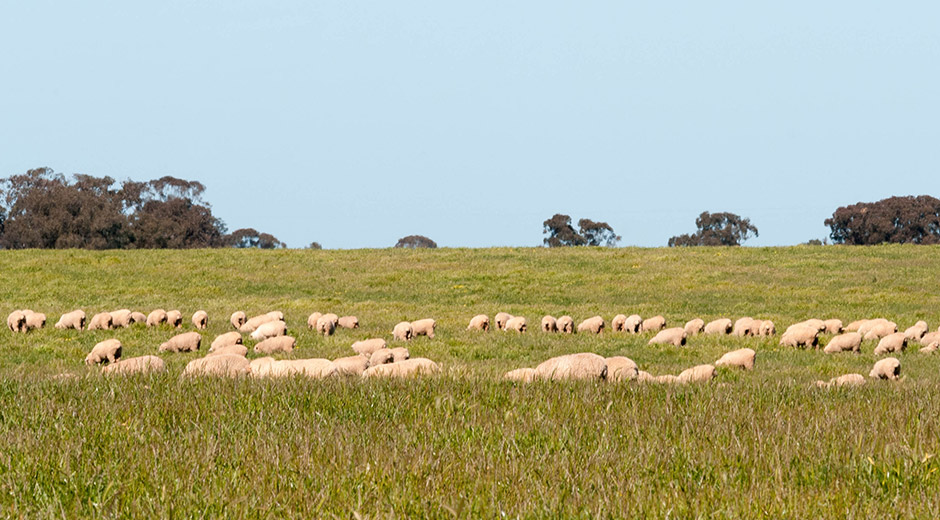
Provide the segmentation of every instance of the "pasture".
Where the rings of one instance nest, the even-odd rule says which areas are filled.
[[[25,334],[0,334],[0,517],[342,518],[409,517],[811,518],[933,517],[940,508],[940,355],[919,354],[916,345],[900,355],[903,381],[870,381],[860,388],[814,389],[811,382],[853,372],[867,375],[876,358],[868,341],[860,353],[832,355],[777,346],[785,326],[807,318],[890,318],[903,329],[923,318],[934,332],[940,325],[940,248],[928,246],[832,247],[775,248],[394,250],[0,251],[0,312],[28,308],[48,314],[47,328]],[[186,362],[203,354],[213,336],[231,330],[227,317],[237,309],[253,314],[280,309],[298,343],[293,358],[349,356],[353,340],[390,336],[396,322],[431,317],[437,320],[437,338],[419,337],[407,345],[412,355],[440,362],[443,374],[411,380],[180,379]],[[90,314],[127,307],[146,313],[155,308],[183,310],[183,330],[193,330],[188,318],[199,308],[210,314],[202,352],[159,354],[170,368],[165,375],[106,378],[82,362],[96,342],[115,336],[123,342],[125,358],[153,353],[175,330],[139,326],[113,331],[59,331],[51,327],[62,313],[81,307]],[[720,370],[712,383],[685,386],[574,382],[517,384],[500,380],[506,370],[534,366],[553,355],[580,352],[628,356],[653,375],[673,374],[747,345],[758,352],[755,371]],[[551,335],[537,331],[544,314],[610,318],[618,314],[663,315],[671,327],[691,319],[751,316],[775,321],[778,334],[772,338],[692,337],[685,347],[646,345],[652,334]],[[471,316],[501,311],[529,318],[527,334],[466,331]],[[362,327],[323,338],[306,329],[306,316],[314,311],[357,315]]]

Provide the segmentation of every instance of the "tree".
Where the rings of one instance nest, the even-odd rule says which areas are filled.
[[[168,176],[145,182],[126,181],[122,188],[134,240],[134,246],[138,248],[168,248],[172,249],[221,247],[225,245],[225,223],[212,215],[210,206],[200,198],[206,187],[200,183]]]
[[[543,234],[548,234],[549,236],[543,240],[544,245],[551,247],[576,246],[587,245],[587,240],[577,232],[576,232],[571,223],[571,217],[563,214],[555,214],[549,219],[543,222]]]
[[[672,237],[668,242],[669,247],[686,246],[738,246],[752,236],[758,236],[758,229],[747,219],[735,214],[726,212],[718,213],[703,212],[696,220],[698,231],[693,234],[685,234]]]
[[[601,246],[614,247],[621,239],[606,222],[595,222],[589,219],[580,219],[578,223],[579,224],[580,234],[585,238],[587,246]]]
[[[321,244],[315,241],[310,243],[307,247],[307,249],[317,250],[321,250],[322,248]]]
[[[823,223],[831,229],[830,236],[834,244],[867,245],[889,243],[940,244],[940,200],[931,196],[921,196],[910,196],[892,197],[871,203],[858,203],[845,207],[840,207]]]
[[[272,235],[265,233],[261,233],[252,228],[243,228],[235,231],[225,237],[225,243],[231,247],[240,248],[251,248],[270,249],[287,248],[286,244],[282,242]]]
[[[419,235],[411,235],[399,239],[394,247],[399,248],[437,248],[437,245],[434,241],[427,237]]]

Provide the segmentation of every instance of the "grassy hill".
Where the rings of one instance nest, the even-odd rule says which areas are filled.
[[[906,381],[827,391],[811,388],[811,382],[850,372],[867,373],[875,359],[867,343],[862,354],[833,356],[778,347],[777,339],[694,337],[685,348],[646,346],[649,335],[572,336],[465,331],[470,316],[504,311],[527,317],[533,330],[543,314],[611,317],[616,314],[662,315],[679,326],[689,319],[752,316],[776,321],[778,330],[807,317],[853,319],[884,316],[904,327],[924,318],[935,331],[940,322],[940,247],[889,246],[868,248],[831,247],[656,249],[549,249],[293,251],[0,251],[0,312],[27,307],[49,315],[48,328],[25,335],[0,334],[0,509],[8,516],[197,516],[218,517],[427,516],[798,517],[930,516],[940,508],[937,453],[940,448],[940,356],[925,356],[912,349],[900,355]],[[81,364],[85,354],[102,338],[119,337],[126,357],[150,354],[175,331],[139,327],[115,331],[57,331],[51,327],[61,313],[80,307],[90,314],[125,307],[146,312],[157,307],[184,311],[184,329],[197,308],[211,314],[206,341],[227,330],[230,312],[282,310],[299,345],[292,358],[349,356],[352,341],[389,334],[396,322],[433,316],[439,322],[437,339],[419,338],[408,345],[413,357],[428,357],[443,364],[443,375],[411,381],[180,380],[181,367],[200,354],[161,354],[170,367],[167,376],[108,379]],[[687,387],[580,383],[518,385],[501,381],[500,374],[559,354],[586,351],[630,357],[651,374],[675,373],[745,345],[758,350],[758,367],[748,374],[722,370],[713,384]],[[362,328],[323,339],[305,330],[306,315],[314,311],[358,315]]]

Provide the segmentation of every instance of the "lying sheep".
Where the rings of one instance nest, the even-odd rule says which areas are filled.
[[[112,328],[125,328],[131,326],[131,317],[132,311],[128,309],[120,309],[122,310],[111,311],[110,313],[112,320]]]
[[[882,379],[895,380],[899,379],[901,367],[899,360],[893,357],[889,357],[880,360],[875,363],[868,376],[875,379]]]
[[[889,323],[880,323],[870,327],[863,335],[864,340],[879,340],[889,335],[896,333],[897,329],[896,325]]]
[[[26,331],[40,329],[44,328],[46,321],[46,315],[42,313],[34,312],[30,310],[23,310],[26,320]]]
[[[929,327],[925,321],[919,321],[915,324],[904,331],[905,338],[909,341],[919,341],[923,336],[929,332]]]
[[[740,368],[746,370],[752,370],[754,366],[756,358],[756,353],[753,349],[747,348],[740,349],[725,353],[722,357],[713,364],[717,367],[720,366],[725,366],[735,368]]]
[[[726,335],[731,333],[733,328],[732,320],[726,318],[722,318],[710,322],[705,325],[704,332],[706,334],[717,334]]]
[[[488,331],[490,327],[490,321],[487,315],[482,314],[474,316],[470,321],[467,330],[477,330]]]
[[[359,354],[365,356],[371,356],[371,354],[377,350],[386,348],[387,344],[385,340],[381,338],[374,338],[355,342],[352,345],[352,349]]]
[[[384,348],[386,349],[380,349],[373,352],[369,359],[369,366],[375,366],[385,364],[394,363],[395,361],[394,354],[391,349]]]
[[[579,353],[555,357],[545,361],[535,368],[536,378],[544,380],[585,379],[591,379],[602,380],[606,379],[608,370],[605,358],[593,353]]]
[[[509,319],[506,323],[505,330],[510,331],[515,331],[519,333],[524,333],[527,329],[527,324],[526,317],[513,317]]]
[[[810,326],[798,326],[800,327],[790,328],[781,336],[780,346],[803,347],[817,347],[818,343],[818,329]]]
[[[926,346],[933,342],[940,341],[940,331],[934,332],[925,334],[920,340],[921,345]]]
[[[843,325],[841,320],[837,319],[830,319],[823,321],[826,328],[824,332],[827,334],[839,334],[843,332]]]
[[[338,319],[337,323],[339,328],[351,329],[355,329],[359,328],[359,322],[357,316],[343,316]]]
[[[202,310],[197,310],[193,315],[191,321],[195,328],[202,330],[206,329],[208,324],[208,315],[206,311]]]
[[[611,330],[614,332],[620,332],[624,330],[624,326],[626,322],[627,316],[623,314],[617,314],[611,321]]]
[[[68,329],[83,330],[85,325],[86,316],[83,310],[77,310],[64,314],[63,314],[55,325],[55,328],[62,330]]]
[[[145,355],[145,356],[123,359],[117,361],[106,366],[102,370],[102,374],[115,375],[126,375],[156,373],[166,371],[165,363],[161,358],[151,355]]]
[[[407,341],[411,340],[413,334],[413,330],[410,322],[401,322],[396,324],[392,331],[393,339],[401,341]]]
[[[187,364],[183,372],[184,377],[206,376],[225,377],[231,377],[246,376],[251,373],[251,365],[247,358],[243,356],[232,354],[224,354],[222,355],[215,355],[194,359]]]
[[[647,372],[642,370],[638,370],[637,377],[636,381],[640,383],[650,383],[655,382],[656,378]]]
[[[364,371],[369,367],[369,359],[362,355],[357,355],[332,360],[337,370],[337,375],[352,376],[361,376]]]
[[[414,358],[398,363],[394,363],[375,366],[370,366],[362,375],[363,378],[379,377],[397,377],[399,378],[440,373],[441,368],[437,363],[425,358]]]
[[[716,368],[712,365],[704,364],[706,365],[699,365],[685,370],[677,376],[677,382],[684,384],[703,382],[708,382],[715,376]]]
[[[86,357],[84,362],[89,366],[106,362],[113,363],[117,361],[121,356],[122,352],[122,345],[120,341],[116,339],[109,339],[97,343]]]
[[[94,315],[88,323],[87,330],[110,330],[112,327],[112,316],[108,312],[103,312]]]
[[[556,325],[559,331],[563,333],[570,334],[574,333],[575,329],[573,320],[570,316],[564,315],[556,319]]]
[[[269,357],[256,359],[250,363],[253,377],[286,377],[301,376],[314,379],[322,379],[338,375],[338,368],[331,360],[317,358],[293,360],[275,360]]]
[[[828,387],[859,386],[865,384],[866,380],[861,374],[851,373],[853,374],[847,374],[830,379],[828,382],[820,381],[816,381],[815,386],[824,388]]]
[[[677,376],[673,375],[665,374],[667,375],[663,375],[652,377],[651,382],[662,384],[676,384],[680,382]]]
[[[146,324],[149,327],[154,327],[167,322],[168,317],[167,312],[163,309],[156,309],[151,312],[147,317]]]
[[[520,368],[508,372],[502,377],[507,380],[525,383],[531,383],[535,378],[535,369],[529,368]]]
[[[705,324],[704,320],[699,318],[695,318],[687,322],[683,328],[687,335],[687,336],[699,334],[703,332]]]
[[[541,319],[541,330],[544,332],[557,332],[558,328],[556,319],[553,316],[547,315]]]
[[[431,339],[435,337],[436,320],[432,319],[422,319],[411,322],[412,330],[412,337],[423,335]]]
[[[317,323],[323,315],[322,313],[318,312],[314,312],[308,316],[307,323],[309,329],[313,330],[317,330]]]
[[[683,328],[677,327],[663,330],[656,334],[648,343],[649,345],[658,344],[671,344],[675,346],[682,346],[686,344],[687,338],[687,334]]]
[[[642,321],[641,329],[643,332],[654,331],[658,331],[666,328],[666,319],[662,316],[656,316]]]
[[[504,330],[507,322],[514,316],[504,312],[500,312],[496,314],[495,319],[496,325],[499,330]]]
[[[405,360],[410,359],[410,353],[407,348],[401,347],[391,348],[391,352],[393,355],[393,362],[397,363]]]
[[[750,317],[743,317],[735,321],[732,331],[732,335],[741,337],[748,336],[755,336],[759,334],[760,326],[762,322]]]
[[[212,352],[220,348],[232,345],[238,345],[243,344],[243,339],[241,334],[236,331],[229,332],[219,335],[212,341],[209,351]]]
[[[579,324],[577,328],[577,332],[590,332],[596,334],[600,334],[603,330],[605,326],[605,322],[601,316],[593,316],[593,317],[586,319]]]
[[[610,382],[619,382],[633,380],[637,378],[639,370],[637,364],[632,360],[626,357],[620,356],[606,358],[605,360],[607,367],[607,372],[606,379]]]
[[[230,317],[230,323],[235,330],[240,329],[241,326],[244,325],[247,320],[246,313],[242,311],[235,311]]]
[[[231,354],[238,355],[246,357],[248,352],[248,348],[241,344],[232,344],[230,345],[221,346],[210,352],[206,355],[209,356]]]
[[[898,333],[890,334],[882,338],[879,342],[873,353],[876,355],[880,355],[890,353],[902,352],[906,347],[907,341],[905,333],[899,332]]]
[[[773,336],[776,334],[776,330],[774,322],[770,320],[765,320],[760,323],[758,331],[758,336]]]
[[[638,315],[634,314],[627,317],[624,323],[623,331],[631,333],[640,333],[643,323],[643,319]]]
[[[918,350],[920,353],[929,354],[936,352],[940,346],[940,342],[935,341],[926,346]]]
[[[329,336],[334,334],[335,330],[335,325],[331,317],[327,316],[321,316],[317,321],[315,327],[317,332],[325,336]]]
[[[859,352],[862,341],[862,336],[856,332],[847,332],[832,338],[823,350],[828,354],[838,353],[846,351]]]
[[[278,335],[263,340],[256,344],[253,349],[254,353],[269,354],[280,352],[287,353],[291,353],[296,345],[296,341],[294,337],[283,335]]]
[[[287,334],[287,327],[285,322],[279,320],[264,323],[258,327],[255,331],[250,334],[250,338],[258,341],[263,340],[277,336],[283,336]]]
[[[181,328],[182,324],[182,312],[178,310],[171,310],[166,312],[167,318],[166,323],[175,328]]]
[[[189,352],[198,350],[200,347],[202,336],[196,332],[186,332],[175,336],[166,342],[160,345],[159,351],[174,352]]]

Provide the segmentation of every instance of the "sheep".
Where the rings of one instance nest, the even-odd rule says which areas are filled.
[[[678,375],[676,381],[683,384],[703,382],[708,382],[715,376],[716,370],[715,366],[708,364],[703,365],[699,365],[685,370]]]
[[[178,310],[171,310],[167,312],[167,324],[175,328],[181,328],[182,324],[182,312]]]
[[[704,329],[705,323],[703,319],[696,318],[689,321],[685,324],[683,328],[687,335],[696,335],[701,333]]]
[[[232,331],[217,336],[212,342],[209,349],[209,353],[215,350],[226,346],[243,344],[243,339],[241,334],[236,331]]]
[[[138,311],[134,311],[129,315],[129,320],[131,324],[142,323],[146,323],[147,316],[142,313]]]
[[[86,330],[110,330],[112,327],[112,318],[109,312],[96,313],[89,322]]]
[[[325,336],[329,336],[334,334],[335,330],[335,325],[332,319],[328,316],[321,316],[317,321],[315,327],[317,332]]]
[[[495,319],[496,325],[498,329],[503,330],[505,329],[506,322],[514,316],[504,312],[500,312],[496,314]]]
[[[822,351],[828,354],[839,353],[845,351],[851,351],[857,353],[860,351],[860,346],[862,342],[862,336],[856,332],[847,332],[832,338]]]
[[[655,335],[648,343],[649,345],[658,344],[671,344],[675,346],[682,346],[686,344],[687,339],[687,335],[684,329],[679,327],[664,329]]]
[[[338,375],[338,367],[331,360],[316,358],[292,360],[281,360],[277,361],[269,357],[263,357],[250,362],[251,374],[255,377],[283,377],[302,376],[315,379],[332,377]]]
[[[308,316],[307,323],[308,329],[315,330],[317,329],[317,323],[319,319],[324,315],[319,312],[314,312]]]
[[[520,317],[512,317],[506,322],[506,326],[505,330],[510,331],[515,331],[519,333],[524,333],[527,329],[527,322],[525,317],[518,316]]]
[[[847,325],[843,325],[843,332],[857,332],[860,327],[868,320],[857,320],[851,322]]]
[[[732,334],[739,337],[748,336],[754,336],[758,335],[761,323],[761,321],[750,317],[742,317],[735,322],[732,330]]]
[[[873,353],[876,355],[891,353],[901,352],[906,348],[907,342],[905,333],[899,332],[881,338]]]
[[[866,380],[861,374],[853,373],[836,377],[831,379],[827,382],[821,381],[816,381],[815,386],[825,388],[831,387],[854,386],[859,386],[865,384]]]
[[[875,334],[879,337],[865,338],[866,339],[877,339],[891,333],[897,332],[897,325],[896,323],[883,318],[879,318],[875,319],[864,321],[862,325],[859,326],[858,331],[864,337],[870,332],[875,329],[880,330]]]
[[[897,332],[897,328],[895,324],[891,323],[881,323],[871,326],[863,336],[864,340],[879,340],[887,336]]]
[[[393,329],[392,333],[393,335],[393,339],[401,341],[407,341],[411,340],[413,334],[413,330],[410,322],[398,322]]]
[[[410,353],[407,348],[401,347],[398,347],[390,349],[393,356],[393,362],[397,363],[405,360],[410,359]]]
[[[256,344],[253,349],[254,353],[269,354],[278,352],[291,353],[296,345],[296,341],[294,337],[283,335],[278,335],[263,340]]]
[[[246,320],[247,320],[246,313],[242,311],[235,311],[230,317],[230,323],[234,329],[238,330],[241,326],[245,324]]]
[[[583,321],[578,325],[577,330],[579,332],[590,332],[596,334],[600,334],[603,330],[605,326],[605,322],[601,316],[594,316]]]
[[[925,334],[920,340],[921,345],[927,346],[932,343],[940,340],[940,331],[934,332]]]
[[[725,366],[733,368],[740,368],[746,370],[752,370],[754,366],[756,358],[756,353],[753,349],[747,348],[744,348],[728,352],[721,356],[714,364],[716,367],[721,366]]]
[[[529,368],[519,368],[505,373],[503,377],[504,379],[517,382],[528,383],[532,382],[535,378],[535,369]]]
[[[429,319],[422,319],[411,322],[412,330],[412,336],[415,337],[420,335],[424,335],[431,339],[435,337],[436,320],[427,318]]]
[[[725,318],[714,320],[706,324],[704,330],[704,334],[717,334],[726,335],[731,333],[733,328],[732,320]]]
[[[166,371],[165,363],[161,358],[151,355],[123,359],[119,360],[104,367],[101,372],[110,375],[125,375],[142,374],[162,372]]]
[[[369,358],[362,355],[356,355],[354,356],[345,357],[333,360],[333,362],[336,367],[338,375],[357,376],[361,376],[364,371],[369,367]]]
[[[606,379],[608,370],[605,358],[593,353],[579,353],[560,356],[549,359],[538,365],[535,369],[537,379],[554,381],[568,379],[587,379],[602,380]]]
[[[249,333],[253,332],[264,323],[275,321],[281,321],[271,314],[262,314],[250,318],[243,323],[238,329],[241,333]]]
[[[43,329],[46,323],[46,314],[34,312],[30,310],[23,310],[26,320],[26,330]]]
[[[919,321],[914,325],[905,330],[904,334],[906,339],[909,341],[919,341],[925,334],[929,332],[929,327],[925,321]]]
[[[112,324],[113,328],[125,328],[131,326],[131,315],[132,311],[128,309],[120,309],[122,310],[112,311],[109,313],[112,318]]]
[[[198,358],[191,361],[187,364],[183,372],[183,377],[203,376],[232,377],[246,376],[251,374],[251,365],[246,357],[234,354],[222,354]]]
[[[780,346],[805,347],[817,347],[818,343],[818,329],[810,326],[798,326],[800,327],[790,328],[781,336]]]
[[[489,330],[490,326],[490,321],[487,315],[482,314],[474,316],[470,321],[467,330],[481,330],[485,332]]]
[[[386,349],[380,349],[373,352],[369,359],[369,366],[375,366],[383,364],[393,363],[395,362],[395,358],[394,354],[391,349],[384,348]]]
[[[357,316],[343,316],[338,319],[338,324],[339,328],[354,329],[359,328],[359,322]]]
[[[146,324],[149,327],[154,327],[167,322],[168,317],[167,312],[163,309],[157,309],[149,313],[147,317]]]
[[[560,332],[570,334],[575,333],[575,329],[573,320],[570,316],[564,315],[555,320],[557,327]]]
[[[325,313],[321,318],[327,319],[331,321],[333,324],[333,328],[336,329],[339,325],[339,317],[337,314],[333,313]]]
[[[362,375],[363,378],[379,377],[409,377],[439,373],[441,369],[437,363],[425,358],[414,358],[398,363],[394,363],[375,366],[370,366]]]
[[[869,377],[875,379],[880,379],[897,380],[900,374],[901,368],[899,360],[893,357],[889,357],[880,360],[875,363],[869,374]]]
[[[250,334],[250,338],[258,341],[277,336],[283,336],[287,334],[287,327],[285,322],[279,320],[264,323],[258,327],[255,331]]]
[[[70,329],[81,330],[85,327],[86,314],[80,309],[63,314],[55,325],[55,328],[61,330]]]
[[[122,352],[122,345],[120,341],[116,339],[107,339],[96,344],[91,351],[85,358],[85,363],[89,366],[106,362],[113,363],[117,361],[121,356]]]
[[[632,380],[636,379],[639,371],[636,363],[632,360],[626,357],[620,356],[606,358],[605,360],[607,367],[607,371],[606,380],[612,382],[618,382]]]
[[[202,310],[197,310],[193,315],[191,319],[192,323],[196,329],[205,330],[208,324],[208,315],[206,311]]]
[[[197,350],[200,348],[202,336],[196,332],[186,332],[175,336],[166,342],[160,345],[159,351],[174,352],[189,352]]]
[[[824,321],[826,328],[824,332],[827,334],[839,334],[843,332],[843,325],[841,320],[837,319],[829,319]]]
[[[664,384],[674,384],[679,383],[678,377],[674,375],[665,374],[667,375],[663,375],[652,377],[651,381],[655,383]]]
[[[615,332],[619,332],[624,330],[624,326],[627,318],[627,316],[623,314],[617,314],[611,321],[611,330]]]
[[[664,317],[660,316],[656,316],[642,321],[641,331],[645,332],[650,331],[658,331],[666,328],[666,321]]]
[[[557,332],[558,328],[556,319],[553,316],[547,315],[541,319],[541,330],[544,332]]]
[[[206,356],[211,356],[227,354],[233,354],[243,356],[247,356],[248,351],[247,347],[241,344],[232,344],[228,345],[217,347],[214,351],[210,351]]]
[[[381,338],[374,338],[355,342],[352,345],[352,349],[359,354],[365,356],[371,356],[371,354],[377,350],[382,349],[387,347],[387,344],[385,340]]]
[[[918,352],[928,354],[936,352],[940,346],[940,342],[935,341],[924,347],[918,350],[920,351]]]
[[[773,336],[776,334],[776,330],[774,322],[770,320],[765,320],[760,323],[758,331],[758,336]]]
[[[815,328],[821,333],[825,332],[828,329],[824,321],[816,318],[811,318],[791,325],[791,327],[802,326],[806,326],[810,327]]]
[[[651,374],[647,372],[642,370],[638,370],[636,381],[642,383],[646,383],[655,382],[655,377],[651,375]]]
[[[638,315],[634,314],[629,316],[628,316],[624,323],[623,330],[627,332],[634,333],[640,333],[643,322],[643,319]]]

